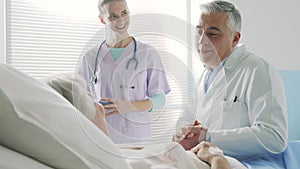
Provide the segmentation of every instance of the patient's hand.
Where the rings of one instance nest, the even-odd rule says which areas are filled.
[[[177,142],[182,145],[185,150],[189,150],[193,147],[197,145],[200,142],[198,141],[202,141],[206,139],[206,131],[208,130],[198,123],[193,123],[195,124],[188,125],[179,130],[173,137],[173,141]]]
[[[211,164],[211,169],[220,169],[218,168],[226,169],[230,169],[230,166],[227,160],[223,155],[221,150],[220,150],[216,147],[214,147],[211,143],[203,141],[204,142],[202,142],[193,148],[191,150],[196,154],[198,158],[205,162],[207,162],[210,166]]]

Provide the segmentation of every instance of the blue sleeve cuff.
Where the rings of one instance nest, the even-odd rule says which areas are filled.
[[[154,110],[156,110],[164,108],[166,100],[165,94],[164,93],[160,93],[155,95],[154,95],[149,98],[149,100],[150,100],[152,104],[152,108],[148,111],[150,112]]]

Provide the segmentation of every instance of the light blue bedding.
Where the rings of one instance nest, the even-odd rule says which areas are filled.
[[[242,161],[245,166],[250,169],[300,169],[300,129],[298,124],[299,122],[300,115],[299,111],[300,107],[299,102],[300,97],[299,93],[300,77],[300,71],[280,71],[280,74],[284,83],[285,88],[286,92],[287,101],[288,115],[288,136],[289,142],[286,150],[282,153],[276,155],[272,154],[269,154]]]
[[[300,71],[279,71],[280,74],[284,83],[284,87],[285,87],[287,101],[288,119],[288,139],[291,140],[300,140],[300,129],[298,124],[299,122],[300,116],[299,109],[300,111],[300,106],[299,102],[300,98],[300,88],[299,90],[300,82]]]
[[[276,155],[272,154],[256,157],[246,160],[242,161],[242,162],[247,168],[252,169],[300,169],[300,140],[297,140],[293,141],[289,141],[287,148],[284,152]]]

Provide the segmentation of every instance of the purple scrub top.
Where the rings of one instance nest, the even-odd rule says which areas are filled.
[[[96,84],[91,83],[90,79],[94,72],[95,62],[96,57],[99,46],[97,46],[89,50],[83,57],[78,69],[79,74],[84,78],[87,83],[88,89],[93,95],[95,100],[98,101],[103,97],[105,97],[130,101],[144,100],[156,94],[161,93],[167,94],[170,90],[167,80],[165,71],[158,52],[150,45],[137,41],[137,46],[136,57],[138,60],[138,65],[136,70],[134,69],[135,65],[135,62],[131,61],[127,70],[126,65],[129,59],[133,57],[134,49],[134,43],[132,40],[124,50],[120,57],[115,62],[109,51],[109,48],[104,44],[101,49],[98,58],[98,64],[96,70],[97,80]],[[125,143],[145,141],[151,138],[150,120],[148,112],[131,112],[123,114],[115,114],[106,118],[110,138],[116,143]]]

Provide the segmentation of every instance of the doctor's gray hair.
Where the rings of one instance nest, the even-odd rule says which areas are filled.
[[[55,75],[47,79],[46,78],[46,83],[51,87],[54,89],[65,98],[75,107],[89,119],[91,120],[95,118],[96,109],[94,105],[94,101],[92,97],[87,90],[85,81],[83,79],[79,74],[69,73],[63,73],[65,74],[61,74]]]
[[[201,4],[200,7],[201,11],[204,13],[219,12],[223,12],[227,13],[228,17],[228,19],[227,23],[232,32],[233,33],[242,31],[241,30],[241,26],[242,22],[240,13],[238,9],[231,3],[226,1],[222,1],[216,0],[218,1],[213,1],[205,4]]]
[[[99,14],[101,15],[105,14],[106,11],[105,6],[107,3],[118,1],[124,1],[126,4],[127,6],[127,4],[126,0],[99,0],[98,2],[98,6]]]

